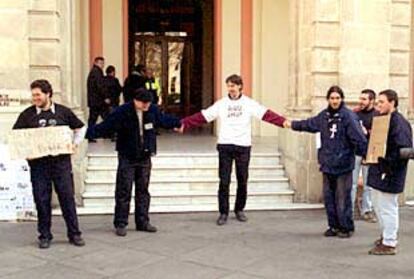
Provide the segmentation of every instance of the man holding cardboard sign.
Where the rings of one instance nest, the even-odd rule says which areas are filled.
[[[371,140],[377,137],[383,137],[383,143],[386,143],[383,155],[378,157],[378,162],[370,166],[368,177],[368,185],[373,188],[372,193],[372,198],[375,211],[377,215],[381,231],[381,237],[375,243],[375,247],[370,250],[368,254],[375,255],[396,255],[396,249],[399,223],[398,202],[398,194],[403,192],[404,188],[407,171],[408,159],[400,156],[400,150],[403,148],[413,148],[413,139],[412,130],[409,122],[397,111],[398,103],[398,96],[396,92],[392,90],[386,90],[379,93],[378,104],[378,109],[382,117],[386,116],[376,128],[375,117]],[[371,154],[377,152],[373,146],[375,144],[370,142],[370,149],[367,156],[367,160],[370,160]],[[383,128],[388,126],[388,130]]]
[[[38,217],[39,247],[40,249],[48,248],[53,237],[51,231],[51,207],[52,183],[53,183],[58,197],[61,208],[68,230],[67,234],[70,243],[76,246],[81,246],[85,245],[80,233],[78,222],[74,197],[74,189],[70,154],[64,154],[60,153],[54,157],[50,152],[49,155],[34,159],[35,158],[28,159],[31,175],[31,180],[33,187],[33,194],[36,206]],[[12,129],[19,129],[40,128],[58,126],[66,126],[75,131],[75,135],[73,141],[75,147],[81,142],[86,131],[84,124],[75,115],[69,108],[52,102],[51,98],[53,93],[52,87],[47,80],[37,80],[31,83],[32,103],[34,104],[21,113]],[[35,138],[31,138],[27,141],[35,141]],[[45,138],[42,140],[49,140]]]

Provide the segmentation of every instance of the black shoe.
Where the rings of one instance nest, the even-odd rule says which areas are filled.
[[[235,212],[236,218],[238,221],[243,222],[247,222],[248,219],[243,211],[237,211],[239,212]]]
[[[115,233],[118,237],[119,236],[123,237],[127,235],[127,227],[123,226],[121,227],[116,227],[115,229]]]
[[[41,249],[48,249],[50,247],[51,241],[52,240],[45,238],[41,238],[43,239],[39,239],[38,246]]]
[[[352,231],[344,232],[339,231],[338,233],[337,231],[337,236],[340,238],[348,238],[352,237],[353,233]]]
[[[98,141],[94,139],[88,139],[88,142],[91,143],[95,143]]]
[[[324,236],[327,237],[333,237],[337,236],[338,232],[336,229],[330,228],[329,229],[325,231]]]
[[[80,247],[85,246],[85,242],[81,236],[79,235],[75,235],[69,238],[69,243],[75,246],[76,246]]]
[[[220,214],[220,215],[216,222],[218,226],[219,225],[220,226],[226,224],[227,222],[228,215],[224,214]]]
[[[141,231],[153,233],[157,232],[157,228],[149,223],[143,226],[137,226],[136,230],[139,231]]]

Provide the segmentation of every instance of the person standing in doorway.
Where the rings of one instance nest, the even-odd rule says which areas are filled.
[[[140,88],[145,88],[146,77],[145,76],[145,66],[141,64],[135,66],[124,82],[124,88],[123,92],[124,102],[126,103],[131,102],[134,98],[136,90]]]
[[[99,116],[103,119],[109,114],[108,105],[110,101],[105,95],[103,84],[103,80],[104,76],[103,72],[104,64],[104,57],[97,57],[94,59],[94,63],[89,73],[87,80],[87,101],[89,109],[89,113],[88,126],[92,126],[96,124]],[[91,139],[89,142],[94,142],[96,141]]]

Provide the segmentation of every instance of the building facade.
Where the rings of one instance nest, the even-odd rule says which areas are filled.
[[[86,78],[94,56],[104,56],[107,64],[114,65],[121,80],[126,76],[130,67],[153,54],[157,59],[143,62],[159,61],[153,67],[163,79],[164,96],[171,99],[171,111],[187,114],[207,106],[225,94],[224,80],[229,74],[240,73],[245,81],[245,93],[272,109],[294,119],[310,117],[326,106],[325,92],[334,83],[344,88],[347,103],[355,104],[362,89],[371,88],[377,91],[393,87],[401,98],[401,111],[410,119],[414,119],[413,60],[412,3],[408,0],[187,0],[179,1],[111,0],[1,0],[0,13],[2,20],[0,24],[0,140],[6,142],[6,136],[17,116],[30,102],[29,84],[33,79],[46,78],[51,81],[55,91],[54,99],[72,108],[82,119],[87,117],[86,96]],[[318,170],[314,136],[294,133],[256,122],[253,131],[255,136],[276,138],[295,197],[297,202],[321,202],[321,176]],[[86,144],[74,159],[74,165],[78,198],[80,204],[85,170]],[[158,70],[171,67],[173,46],[179,49],[181,80],[173,77],[174,72]],[[414,198],[414,168],[412,167],[407,181],[406,198]]]

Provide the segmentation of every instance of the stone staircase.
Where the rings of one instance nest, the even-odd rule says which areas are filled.
[[[153,165],[150,186],[150,192],[152,196],[150,212],[188,212],[217,211],[218,169],[218,156],[216,152],[209,153],[162,153],[152,159]],[[270,210],[304,208],[293,204],[293,197],[294,191],[290,189],[288,180],[285,175],[283,166],[280,161],[280,154],[276,152],[270,153],[253,153],[251,157],[248,190],[248,199],[246,210]],[[114,195],[117,161],[116,153],[89,153],[87,171],[85,182],[85,190],[83,197],[84,206],[78,209],[80,214],[112,214],[114,209]],[[237,183],[235,177],[235,172],[233,169],[231,189],[231,205],[233,207]],[[134,204],[132,198],[131,211]]]

